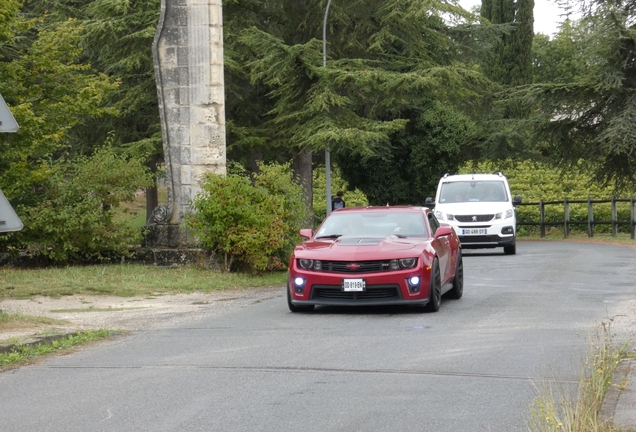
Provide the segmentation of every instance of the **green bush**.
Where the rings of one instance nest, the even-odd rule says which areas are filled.
[[[230,271],[236,259],[258,270],[272,270],[286,268],[286,258],[299,238],[297,233],[307,215],[302,199],[302,188],[294,181],[289,165],[272,165],[260,165],[260,172],[254,176],[254,184],[244,172],[235,168],[226,177],[214,174],[207,174],[202,183],[202,192],[197,195],[192,203],[193,213],[186,216],[185,225],[192,230],[204,246],[223,254],[225,271]]]
[[[25,226],[21,232],[11,233],[5,240],[6,249],[23,250],[30,256],[43,256],[58,262],[74,260],[100,259],[110,255],[130,255],[132,249],[139,243],[141,232],[114,221],[114,210],[121,202],[133,200],[135,191],[152,183],[146,168],[137,160],[118,155],[109,147],[102,147],[91,157],[81,157],[72,161],[60,162],[50,167],[50,174],[39,188],[43,200],[33,207],[21,207],[17,209]]]

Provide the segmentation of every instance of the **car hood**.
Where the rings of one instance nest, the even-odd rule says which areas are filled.
[[[415,256],[422,252],[430,243],[431,239],[417,238],[402,238],[393,235],[382,238],[372,237],[354,237],[344,236],[336,240],[328,239],[315,239],[306,241],[296,247],[295,253],[296,257],[305,257],[313,259],[334,260],[367,260],[408,257]]]

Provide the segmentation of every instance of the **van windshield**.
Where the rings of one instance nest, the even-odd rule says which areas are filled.
[[[504,202],[509,200],[504,181],[490,180],[492,181],[466,181],[446,182],[442,184],[439,200],[440,203],[482,202]]]

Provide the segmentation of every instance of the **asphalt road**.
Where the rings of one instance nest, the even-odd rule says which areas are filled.
[[[535,384],[545,377],[555,377],[564,382],[577,380],[582,354],[587,350],[590,332],[603,320],[620,311],[621,302],[635,298],[636,248],[597,244],[557,242],[519,242],[516,256],[505,256],[499,251],[465,251],[465,296],[459,301],[444,299],[439,313],[423,314],[403,308],[346,309],[318,308],[311,314],[288,313],[283,289],[278,296],[220,315],[213,315],[173,329],[138,333],[98,345],[72,355],[53,358],[39,364],[0,374],[0,431],[352,431],[524,431]]]

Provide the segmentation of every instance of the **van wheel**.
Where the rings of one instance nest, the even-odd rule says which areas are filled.
[[[508,255],[515,255],[516,253],[516,243],[515,245],[509,246],[504,246],[504,253]]]

